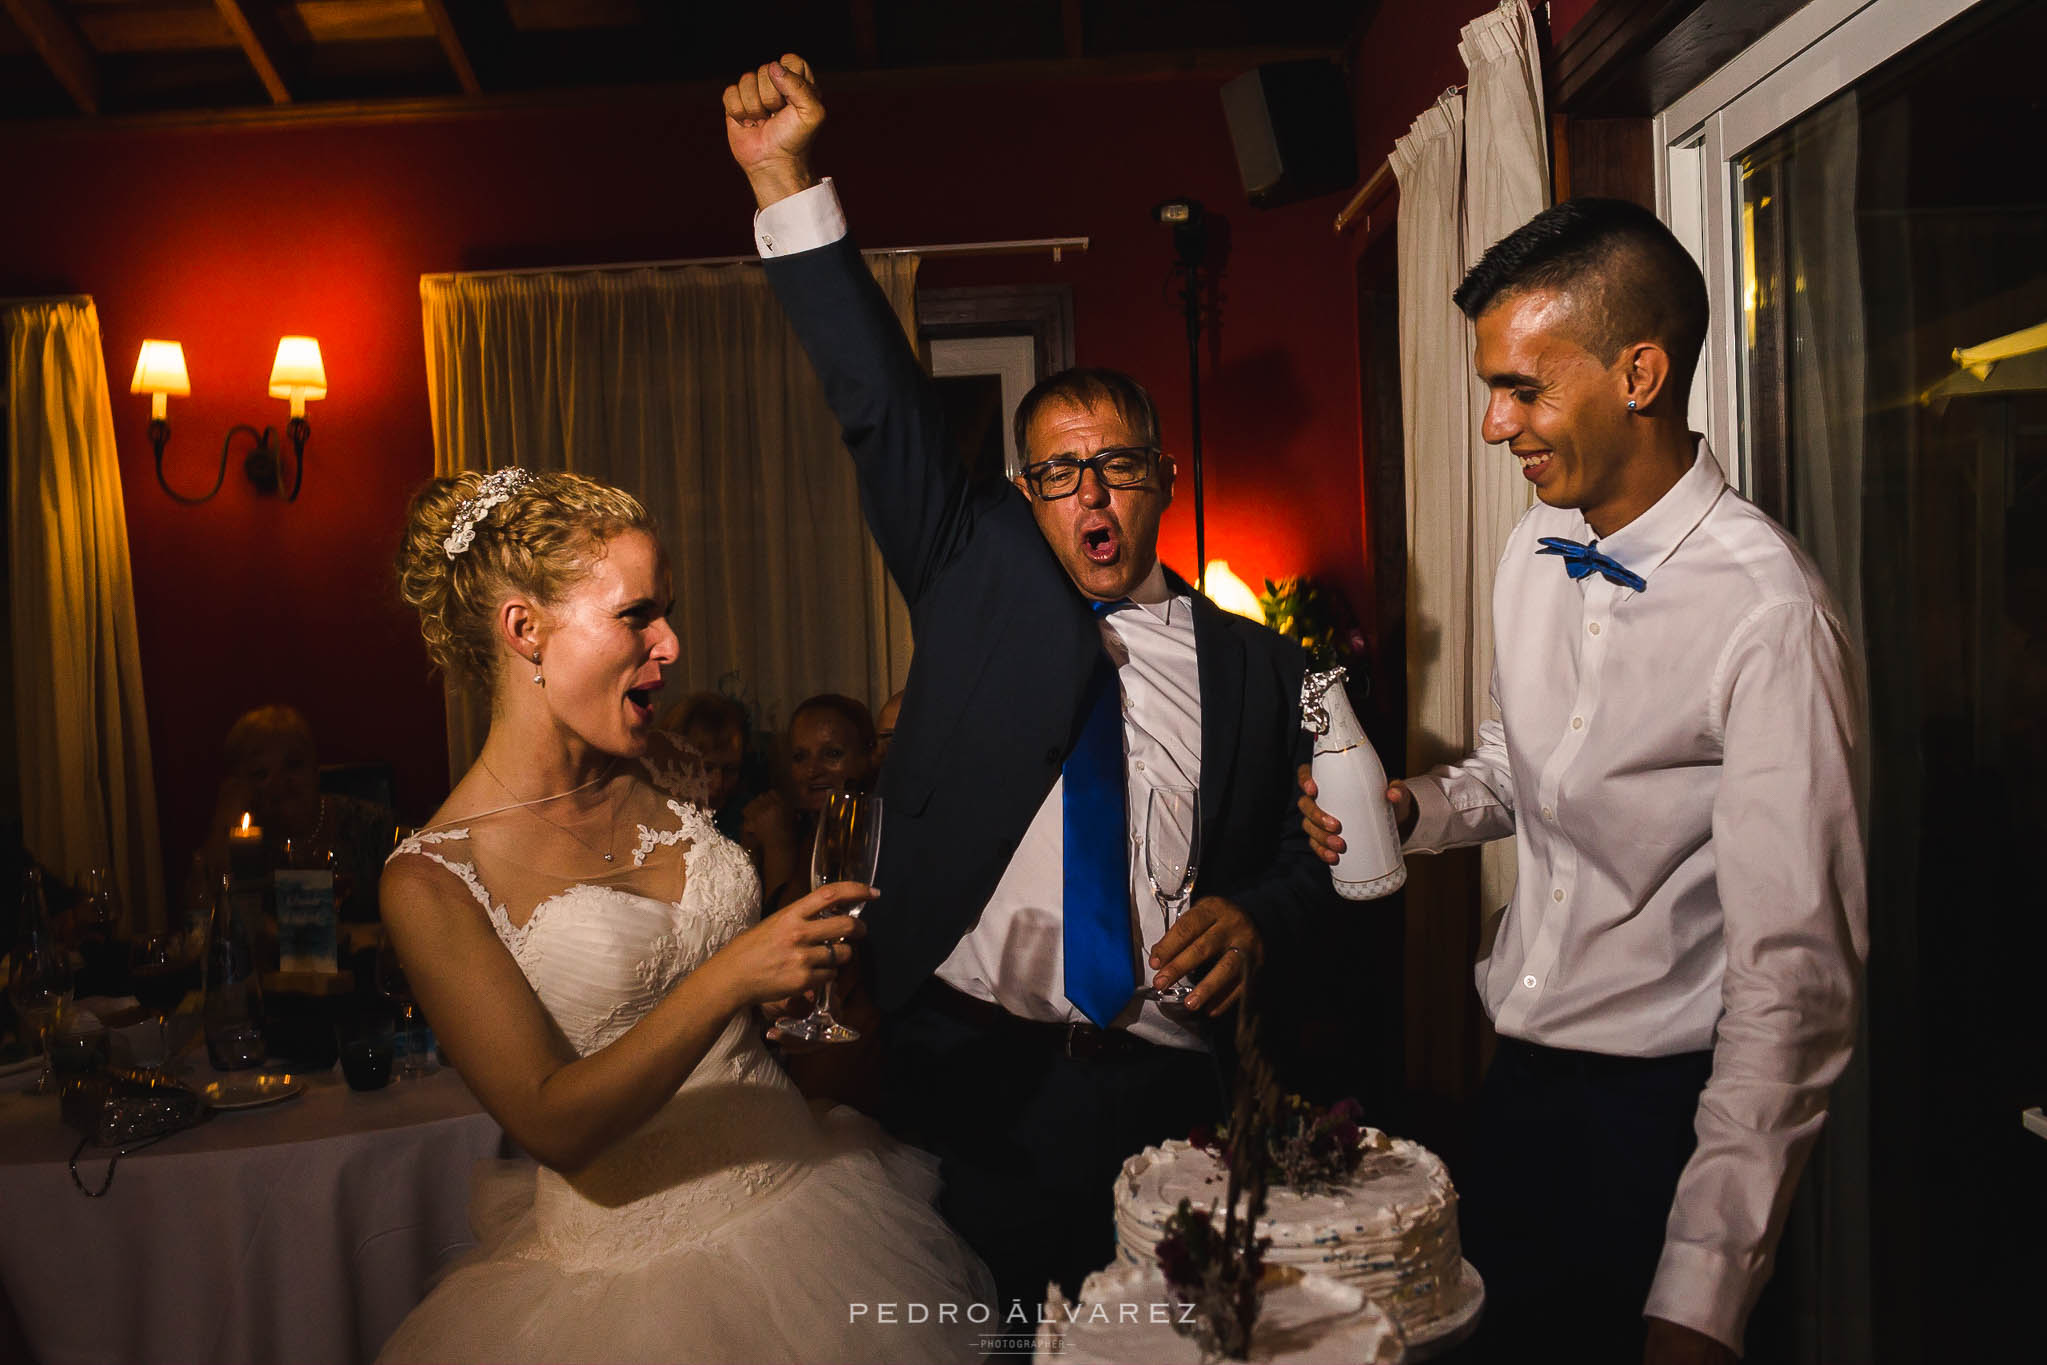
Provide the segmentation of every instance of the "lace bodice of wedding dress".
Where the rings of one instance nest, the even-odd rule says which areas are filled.
[[[487,914],[547,1012],[579,1056],[612,1043],[758,915],[759,883],[744,852],[718,834],[708,813],[658,789],[661,804],[647,822],[638,822],[632,854],[619,851],[619,884],[574,882],[543,896],[517,923],[478,862],[492,841],[470,823],[421,832],[393,855],[427,858],[461,881]],[[685,1243],[715,1237],[721,1224],[818,1155],[818,1135],[807,1105],[761,1042],[759,1023],[744,1014],[734,1017],[669,1103],[652,1120],[572,1177],[541,1170],[534,1203],[539,1235],[551,1257],[571,1269],[629,1264]],[[667,878],[662,863],[679,856],[682,892],[673,904],[644,889]],[[507,880],[531,881],[515,863]]]

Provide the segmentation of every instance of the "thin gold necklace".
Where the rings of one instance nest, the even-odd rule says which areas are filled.
[[[533,812],[536,816],[580,843],[608,863],[614,862],[618,813],[625,788],[622,784],[612,797],[612,809],[608,827],[608,844],[604,849],[599,847],[538,809]],[[615,756],[604,774],[597,778],[561,793],[525,801],[499,776],[479,754],[478,762],[497,785],[515,800],[517,809],[536,807],[583,790],[616,774],[618,761]]]

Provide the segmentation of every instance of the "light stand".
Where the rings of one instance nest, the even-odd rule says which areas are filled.
[[[1205,212],[1199,201],[1184,197],[1159,204],[1154,211],[1155,219],[1172,227],[1176,259],[1173,269],[1180,275],[1188,355],[1190,411],[1189,443],[1194,497],[1195,560],[1197,568],[1196,590],[1205,590],[1206,569],[1199,352],[1201,325],[1201,273],[1207,253],[1208,237]]]

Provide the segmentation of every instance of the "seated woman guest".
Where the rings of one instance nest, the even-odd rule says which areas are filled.
[[[372,925],[378,918],[376,890],[384,859],[391,850],[397,818],[389,806],[320,789],[318,756],[313,731],[305,716],[291,705],[271,704],[245,712],[229,730],[224,743],[225,774],[218,793],[205,847],[207,871],[216,878],[226,868],[225,845],[228,831],[248,812],[279,862],[287,841],[293,845],[295,857],[331,854],[335,872],[338,908],[342,919]]]
[[[646,512],[631,495],[572,474],[508,469],[433,481],[412,502],[400,562],[402,592],[418,610],[430,655],[454,679],[488,690],[493,721],[482,752],[429,825],[399,847],[383,875],[385,922],[448,1056],[483,1105],[539,1164],[517,1163],[478,1184],[474,1214],[484,1247],[445,1277],[384,1346],[392,1360],[938,1361],[971,1355],[967,1309],[991,1290],[982,1266],[933,1211],[935,1165],[846,1110],[817,1118],[763,1047],[756,1008],[833,980],[870,889],[836,882],[761,920],[758,883],[743,854],[713,828],[696,755],[655,728],[650,701],[676,651],[668,568]],[[951,1321],[889,1322],[868,1304],[960,1304]]]
[[[789,723],[788,793],[772,790],[754,799],[746,809],[745,836],[750,846],[758,848],[767,905],[788,905],[809,890],[809,861],[817,819],[827,797],[836,792],[866,790],[874,773],[875,726],[867,707],[851,697],[826,692],[800,702]]]

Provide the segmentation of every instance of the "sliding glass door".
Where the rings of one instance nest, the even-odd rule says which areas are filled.
[[[2021,1126],[2021,1109],[2047,1101],[2047,1051],[2036,973],[2047,958],[2041,849],[2047,841],[2047,176],[2047,5],[2012,0],[1813,3],[1662,117],[1665,213],[1708,267],[1716,321],[1696,416],[1739,467],[1745,491],[1792,530],[1825,571],[1865,652],[1869,677],[1871,946],[1864,1045],[1809,1183],[1781,1274],[1803,1282],[1789,1333],[1807,1360],[1995,1359],[2003,1321],[2039,1292],[2047,1143]]]

